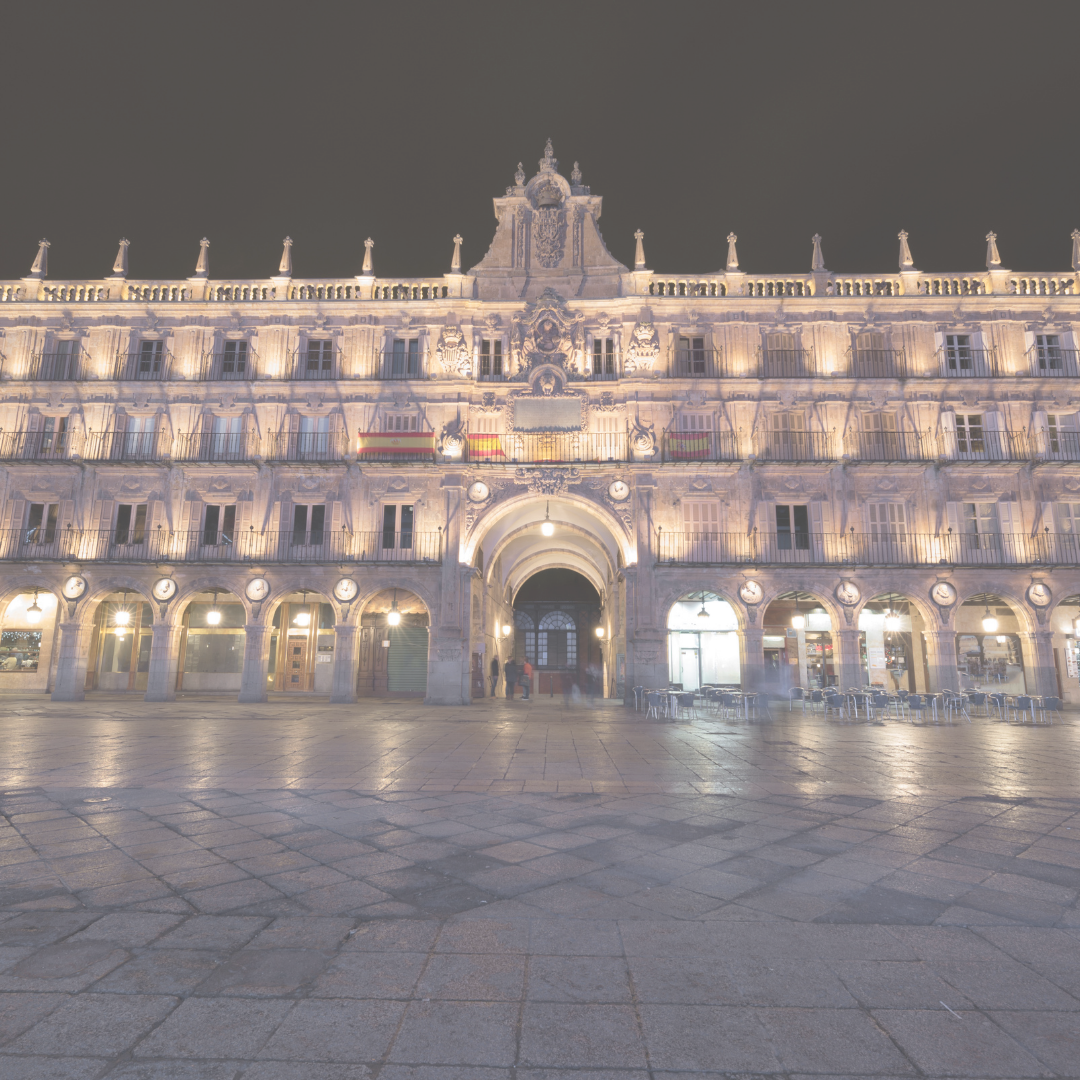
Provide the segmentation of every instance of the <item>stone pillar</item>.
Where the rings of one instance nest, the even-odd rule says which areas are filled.
[[[1021,645],[1026,687],[1026,692],[1032,694],[1058,697],[1058,689],[1056,671],[1052,642],[1053,635],[1051,630],[1039,630],[1034,632],[1019,634]]]
[[[953,630],[923,632],[926,645],[927,663],[930,679],[929,692],[938,692],[949,689],[959,690],[959,676],[957,665],[955,634]]]
[[[843,693],[850,688],[862,688],[866,682],[866,677],[861,667],[860,646],[860,630],[853,628],[845,628],[833,632],[834,652],[834,667],[836,672],[838,689]]]
[[[356,702],[357,664],[356,650],[357,646],[357,626],[350,624],[335,624],[335,649],[330,702],[336,704],[351,704]]]
[[[245,624],[245,651],[242,672],[241,686],[238,701],[242,703],[258,703],[267,701],[267,682],[270,636],[271,629],[267,624]]]
[[[436,607],[431,613],[427,692],[425,700],[428,704],[449,705],[471,705],[470,635],[471,625],[471,568],[460,563],[460,551],[464,510],[464,474],[450,473],[441,478],[445,509],[444,538]]]
[[[763,639],[764,635],[763,628],[755,626],[744,629],[741,634],[741,681],[743,689],[752,692],[758,692],[767,690],[764,660]]]
[[[152,637],[147,686],[144,700],[150,702],[161,702],[174,701],[176,697],[176,686],[180,659],[179,654],[179,646],[182,633],[182,625],[175,625],[164,622],[155,621],[152,626]]]
[[[89,648],[92,631],[92,626],[74,622],[61,622],[59,626],[60,634],[58,650],[59,656],[54,687],[50,698],[55,701],[84,701]]]

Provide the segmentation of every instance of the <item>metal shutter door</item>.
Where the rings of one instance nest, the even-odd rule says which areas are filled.
[[[428,645],[428,629],[424,627],[389,627],[388,688],[389,692],[426,692]]]

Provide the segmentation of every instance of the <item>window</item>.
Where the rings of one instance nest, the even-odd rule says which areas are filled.
[[[301,415],[299,419],[299,445],[297,449],[301,455],[324,456],[328,453],[330,445],[330,415],[320,416],[311,416]]]
[[[859,360],[872,365],[883,363],[885,359],[885,335],[881,333],[859,333],[856,338],[856,347]]]
[[[225,341],[222,353],[222,375],[242,376],[247,371],[248,351],[248,343],[244,341]]]
[[[712,415],[709,413],[691,413],[687,412],[680,415],[678,424],[679,430],[686,431],[712,431]]]
[[[310,339],[307,344],[307,351],[304,372],[305,376],[309,378],[330,377],[333,366],[333,342],[329,339]]]
[[[238,459],[243,456],[244,443],[243,434],[243,416],[218,416],[214,415],[212,419],[212,436],[211,456],[223,458]]]
[[[324,542],[325,513],[326,507],[321,504],[302,504],[293,506],[293,519],[292,544],[296,546],[309,545],[318,546]]]
[[[540,622],[536,648],[536,662],[538,667],[568,667],[573,668],[577,666],[577,648],[576,625],[573,619],[565,612],[557,611],[544,615]]]
[[[202,543],[207,546],[232,545],[235,540],[236,505],[207,505],[204,512],[204,521]]]
[[[1035,343],[1037,363],[1040,370],[1061,370],[1064,358],[1059,335],[1041,334],[1036,336]]]
[[[997,508],[997,504],[992,502],[982,503],[962,503],[962,513],[963,531],[967,537],[990,537],[999,533],[999,522]]]
[[[868,518],[871,537],[876,540],[887,540],[903,543],[907,540],[905,507],[903,503],[895,502],[873,502],[868,505]]]
[[[1076,414],[1047,414],[1047,431],[1050,453],[1076,452],[1079,440],[1076,433],[1075,426]]]
[[[1080,536],[1080,503],[1057,502],[1053,507],[1053,515],[1055,530],[1060,533],[1068,534],[1074,536]]]
[[[154,416],[141,417],[127,416],[123,437],[123,458],[146,458],[152,456],[154,432]]]
[[[43,377],[61,380],[69,380],[78,378],[78,370],[81,348],[79,340],[75,339],[58,340],[54,343],[53,364],[51,371],[43,372]]]
[[[116,511],[116,520],[114,534],[114,543],[118,545],[140,545],[144,543],[146,538],[147,504],[118,504]]]
[[[480,344],[480,378],[502,377],[503,372],[503,343],[500,337],[499,339],[483,339]]]
[[[945,351],[947,366],[950,371],[969,371],[973,368],[974,357],[970,335],[952,334],[945,336]]]
[[[159,340],[144,340],[139,343],[139,348],[136,373],[138,378],[153,378],[160,377],[163,358],[163,342]]]
[[[392,345],[390,376],[396,378],[407,378],[416,377],[420,374],[419,355],[419,339],[394,339]]]
[[[615,354],[613,338],[595,338],[593,342],[592,371],[594,376],[615,375]],[[694,339],[700,341],[704,339]]]
[[[720,531],[719,514],[719,502],[713,501],[684,499],[681,504],[683,513],[684,529],[687,533],[700,534],[716,534]]]
[[[805,415],[800,412],[772,413],[770,420],[771,450],[776,457],[791,459],[804,457],[808,448],[808,441],[805,430]]]
[[[866,432],[887,432],[894,433],[898,430],[897,417],[895,413],[883,412],[863,413],[863,427]]]
[[[413,537],[414,509],[411,504],[401,505],[386,504],[383,508],[382,539],[382,548],[387,549],[392,549],[396,547],[403,549],[410,549],[413,545]]]
[[[43,416],[42,421],[40,450],[42,456],[61,456],[65,453],[68,417]]]
[[[387,413],[384,417],[384,430],[388,432],[393,431],[414,431],[418,430],[418,414],[392,413]]]
[[[778,550],[809,550],[810,546],[809,517],[807,504],[784,505],[778,504],[775,508],[775,515]]]
[[[529,614],[523,611],[514,611],[514,625],[517,630],[523,631],[524,645],[524,658],[535,664],[537,663],[535,622]],[[519,658],[520,653],[519,642],[522,635],[515,635],[515,659]]]
[[[59,503],[41,504],[31,503],[28,510],[25,542],[30,544],[51,543],[55,540],[58,515]]]
[[[707,374],[706,365],[705,337],[699,337],[679,336],[679,344],[678,369],[680,374],[689,375],[703,375]]]
[[[981,454],[985,452],[985,440],[983,422],[983,416],[979,414],[956,414],[956,426],[957,448],[960,453]]]

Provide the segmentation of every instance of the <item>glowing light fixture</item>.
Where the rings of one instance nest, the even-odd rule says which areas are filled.
[[[396,588],[394,591],[394,598],[392,602],[391,608],[387,615],[387,623],[391,626],[396,626],[400,625],[402,616],[398,608],[396,597]]]
[[[509,624],[503,624],[501,628],[503,637],[509,637],[512,629]]]
[[[806,626],[806,618],[799,607],[799,601],[798,594],[796,594],[796,609],[791,618],[791,627],[796,630],[804,630]]]
[[[1008,635],[997,635],[996,640],[998,644],[1004,644],[1008,642]]]
[[[217,592],[213,592],[213,606],[206,612],[206,622],[208,626],[218,626],[221,622],[222,614],[217,605]]]
[[[598,639],[602,639],[605,635],[605,629],[601,626],[597,626],[595,629],[595,634]]]
[[[709,612],[706,610],[704,593],[702,593],[701,600],[701,608],[697,614],[696,617],[703,620],[710,618]]]
[[[307,609],[306,604],[306,591],[303,592],[302,608],[293,619],[294,624],[300,627],[305,628],[309,626],[311,620],[310,613]]]
[[[999,620],[991,614],[987,605],[981,623],[984,633],[989,634],[995,634],[999,627]]]
[[[554,533],[555,529],[554,524],[550,521],[549,510],[550,505],[548,502],[546,505],[545,519],[541,526],[542,535],[546,537],[551,537]]]
[[[127,610],[121,609],[114,612],[114,624],[117,626],[124,627],[130,624],[130,614]]]
[[[901,628],[902,621],[900,614],[891,610],[885,614],[883,621],[883,627],[886,632],[898,632]]]
[[[32,624],[37,624],[41,620],[43,613],[41,608],[38,603],[38,592],[35,591],[33,604],[26,609],[26,620]]]

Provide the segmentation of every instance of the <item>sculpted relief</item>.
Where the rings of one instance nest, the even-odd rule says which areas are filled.
[[[518,357],[518,377],[526,377],[529,371],[546,364],[557,366],[571,376],[579,375],[582,369],[584,348],[583,318],[570,311],[564,298],[551,289],[547,289],[538,299],[527,305],[524,311],[514,316],[512,324],[512,342]]]
[[[465,343],[464,335],[459,326],[447,326],[442,330],[436,349],[436,356],[445,371],[449,374],[464,378],[470,376],[472,371],[471,351]]]
[[[658,333],[651,321],[638,321],[631,334],[631,342],[625,351],[624,370],[627,374],[651,372],[660,353]]]

